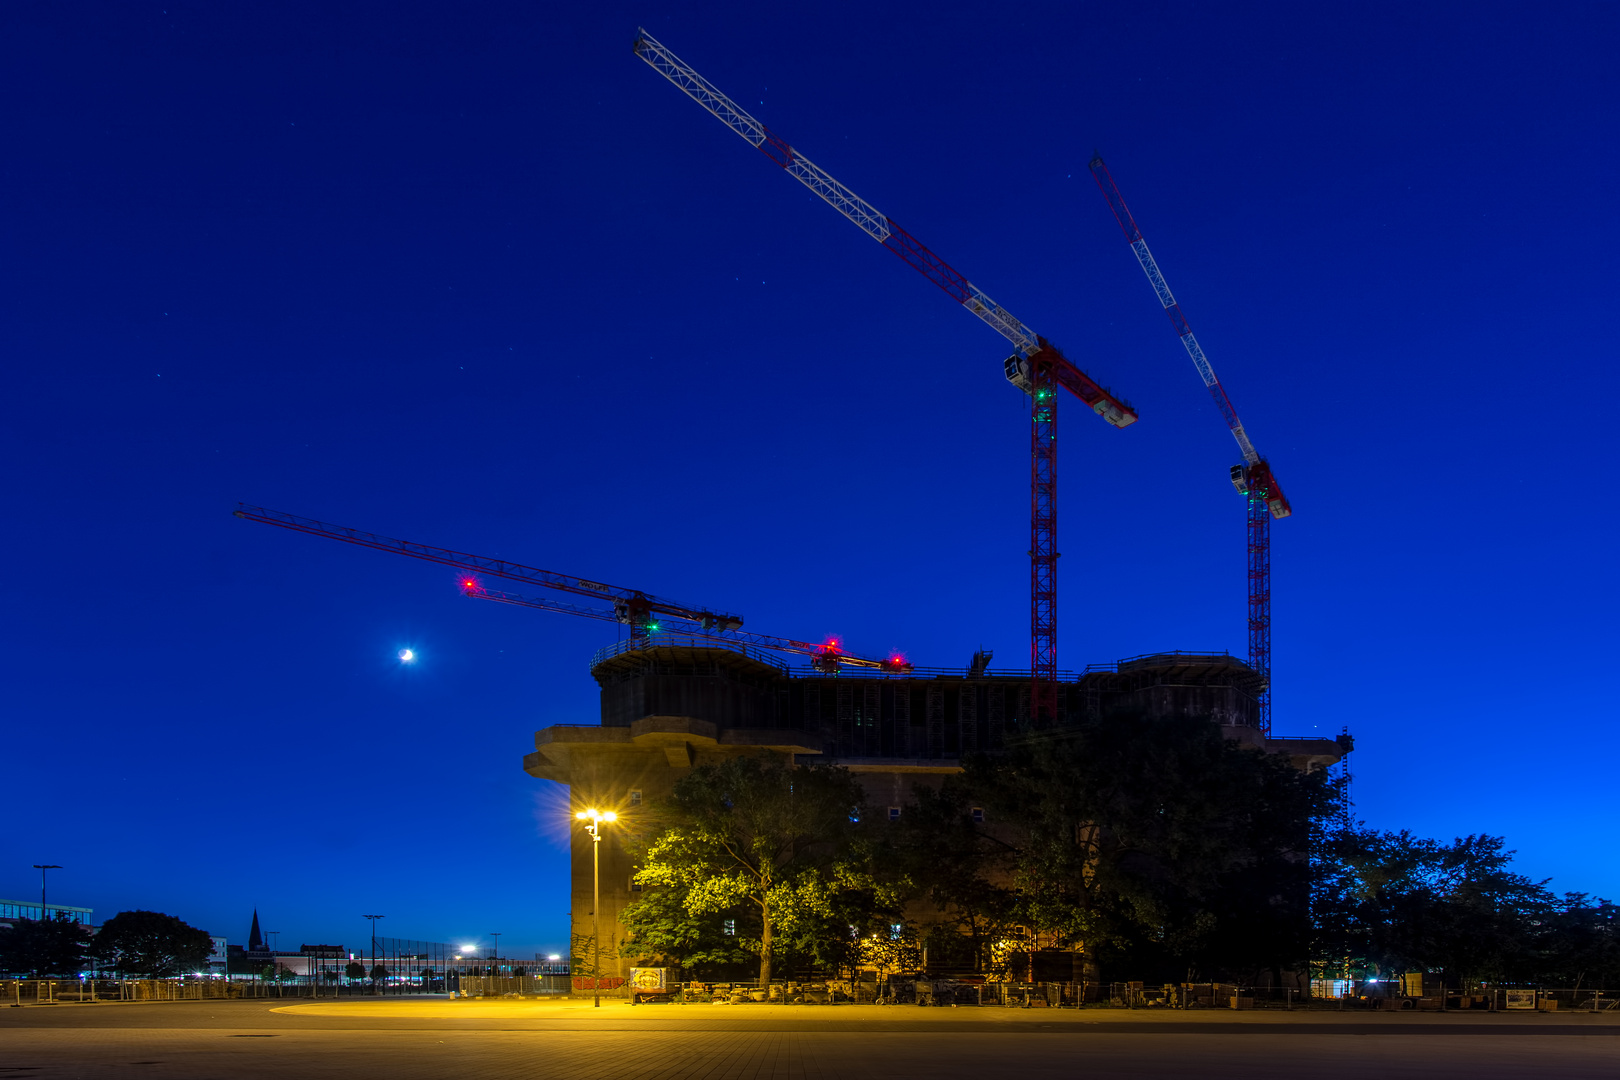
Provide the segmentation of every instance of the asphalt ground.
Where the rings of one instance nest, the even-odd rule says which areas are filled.
[[[628,1006],[620,1002],[457,1001],[428,998],[291,1003],[268,1000],[0,1007],[0,1079],[139,1076],[205,1080],[287,1080],[294,1077],[489,1078],[748,1080],[755,1078],[876,1080],[1069,1076],[1177,1077],[1216,1080],[1278,1076],[1320,1078],[1599,1078],[1620,1080],[1620,1016],[1578,1014],[1279,1012],[960,1009],[868,1006]]]

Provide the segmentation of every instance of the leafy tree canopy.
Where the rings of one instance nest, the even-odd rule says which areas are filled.
[[[677,782],[668,804],[661,808],[663,822],[640,850],[640,883],[676,894],[683,918],[669,899],[647,895],[628,916],[653,934],[644,946],[718,958],[741,948],[758,957],[760,981],[769,982],[774,952],[819,941],[833,919],[847,919],[853,896],[879,894],[870,870],[870,842],[862,838],[862,789],[846,769],[821,766],[791,767],[779,760],[739,757],[699,767]],[[735,947],[714,941],[713,922],[692,922],[705,917],[733,918],[739,931]]]
[[[61,976],[76,977],[83,968],[91,935],[90,930],[59,911],[54,918],[46,920],[17,919],[10,928],[0,927],[0,971],[32,977]]]
[[[945,818],[931,844],[951,859],[975,852],[995,871],[972,883],[937,882],[934,894],[961,910],[979,909],[986,920],[1003,919],[1007,897],[993,886],[1010,888],[1013,916],[1042,943],[1079,947],[1099,961],[1128,959],[1138,972],[1156,968],[1168,977],[1192,968],[1207,971],[1285,967],[1305,961],[1309,944],[1308,868],[1311,828],[1334,810],[1326,776],[1302,774],[1281,757],[1240,746],[1208,719],[1110,716],[1018,739],[1003,754],[973,758],[931,811],[921,805],[919,818]],[[959,813],[969,803],[985,808],[990,826],[986,840],[970,845]]]
[[[1325,834],[1317,856],[1313,900],[1317,934],[1313,958],[1316,969],[1325,975],[1391,976],[1410,971],[1438,971],[1455,984],[1479,981],[1534,981],[1579,987],[1584,980],[1620,978],[1620,922],[1615,905],[1574,892],[1557,898],[1546,886],[1511,870],[1512,853],[1499,836],[1471,835],[1445,843],[1400,832],[1380,831],[1343,823]]]
[[[95,937],[92,948],[95,956],[106,966],[122,974],[151,978],[171,977],[196,971],[205,964],[212,949],[212,941],[207,932],[191,926],[174,916],[155,912],[138,910],[121,912],[107,920]]]

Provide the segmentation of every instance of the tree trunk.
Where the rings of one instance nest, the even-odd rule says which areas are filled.
[[[763,891],[761,896],[762,914],[762,925],[759,984],[761,988],[766,990],[768,995],[771,976],[771,921],[768,894]]]

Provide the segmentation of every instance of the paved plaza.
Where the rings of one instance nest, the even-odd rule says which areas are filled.
[[[286,1080],[290,1077],[488,1078],[729,1080],[1074,1076],[1186,1077],[1201,1080],[1295,1076],[1322,1078],[1605,1078],[1620,1078],[1620,1017],[1587,1015],[1155,1012],[836,1006],[630,1006],[615,1002],[455,1001],[440,998],[327,1002],[225,1001],[0,1008],[0,1079],[174,1077],[183,1080]]]

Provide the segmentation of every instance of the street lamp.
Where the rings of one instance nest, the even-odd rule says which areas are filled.
[[[490,935],[494,941],[492,947],[492,975],[499,975],[498,938],[502,932],[490,932]]]
[[[599,850],[601,838],[601,824],[615,822],[618,816],[612,811],[600,812],[594,809],[587,809],[576,813],[576,819],[586,822],[585,829],[592,839],[593,843],[593,969],[594,1007],[600,1008],[600,931]]]
[[[33,868],[41,869],[41,922],[48,921],[48,910],[46,902],[46,878],[48,869],[64,868],[58,864],[32,864]]]
[[[371,932],[371,955],[372,967],[369,973],[375,990],[377,986],[377,982],[375,974],[376,966],[376,944],[375,921],[387,916],[379,914],[367,914],[362,917],[370,920]]]

